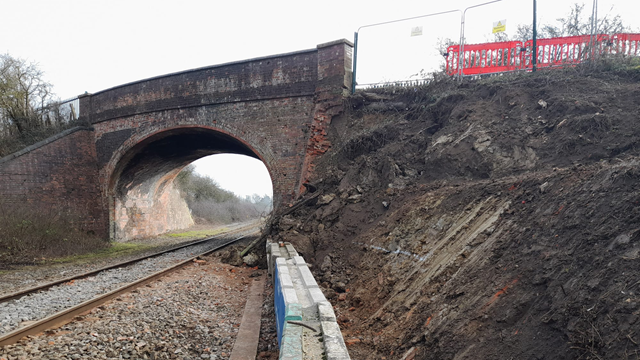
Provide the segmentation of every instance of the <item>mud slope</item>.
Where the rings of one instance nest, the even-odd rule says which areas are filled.
[[[322,195],[276,222],[274,239],[294,242],[309,262],[326,295],[334,302],[353,359],[640,359],[640,147],[640,84],[638,72],[586,74],[559,71],[457,84],[444,79],[424,88],[357,94],[349,100],[352,110],[335,119],[329,132],[333,147],[317,166],[313,184]]]

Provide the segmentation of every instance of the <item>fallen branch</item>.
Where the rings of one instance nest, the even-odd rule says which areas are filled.
[[[319,332],[318,330],[313,327],[302,322],[288,320],[287,323],[291,324],[305,327],[315,332]]]

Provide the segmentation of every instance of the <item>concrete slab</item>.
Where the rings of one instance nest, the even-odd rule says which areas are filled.
[[[250,288],[241,323],[236,339],[235,343],[230,356],[230,360],[254,360],[256,357],[260,331],[261,319],[261,314],[263,299],[263,294],[266,277],[264,274],[257,279],[257,281],[253,281]]]
[[[283,334],[282,343],[280,347],[280,360],[303,360],[302,343],[302,327],[296,326],[289,324],[285,324],[285,330]]]
[[[299,256],[293,256],[293,258],[294,264],[299,265],[306,265],[306,263],[303,257],[298,255]]]
[[[295,303],[299,303],[298,297],[295,289],[291,288],[284,288],[282,289],[285,305],[287,305]]]
[[[317,287],[314,288],[307,288],[307,292],[313,303],[316,304],[322,302],[326,302],[327,300],[322,291]]]
[[[298,254],[294,247],[289,243],[287,243],[286,242],[285,247],[289,254],[289,258],[290,257],[298,256]]]

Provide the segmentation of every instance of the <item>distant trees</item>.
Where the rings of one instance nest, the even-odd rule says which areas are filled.
[[[205,221],[211,223],[228,223],[247,220],[265,215],[271,211],[272,201],[268,195],[262,196],[255,194],[242,199],[231,192],[223,189],[211,178],[196,173],[193,165],[189,165],[183,169],[176,179],[176,183],[197,221]]]
[[[179,174],[176,179],[178,186],[186,200],[191,203],[201,201],[212,201],[218,203],[230,201],[238,202],[239,200],[234,193],[223,189],[211,178],[197,174],[193,165],[188,165]]]

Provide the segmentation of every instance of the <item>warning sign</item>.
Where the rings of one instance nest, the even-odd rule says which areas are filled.
[[[422,34],[422,30],[423,30],[422,26],[418,26],[416,27],[412,27],[411,30],[411,36],[421,36]]]
[[[506,19],[504,19],[493,23],[493,34],[506,31]]]

